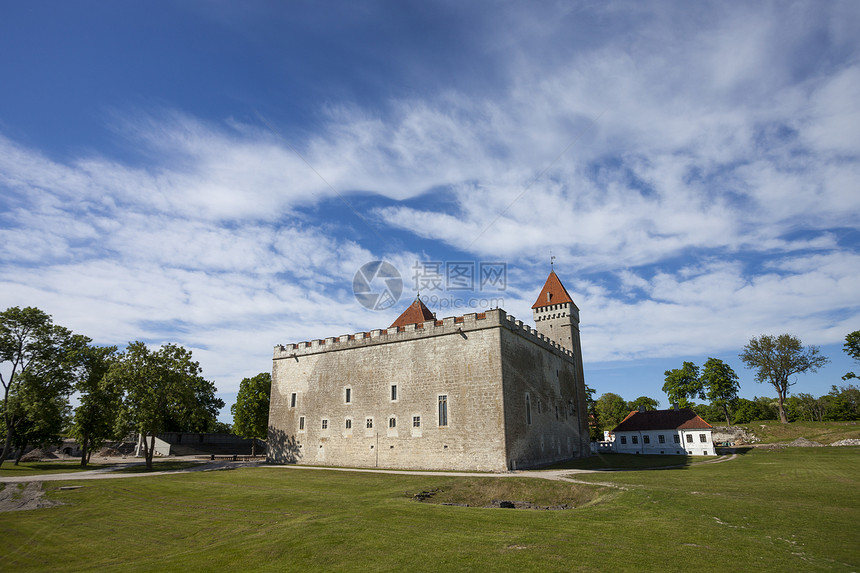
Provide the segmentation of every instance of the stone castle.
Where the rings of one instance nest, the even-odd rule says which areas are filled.
[[[534,329],[499,309],[437,320],[418,297],[389,328],[274,347],[267,457],[271,462],[342,466],[442,470],[504,471],[532,467],[590,455],[586,400],[579,333],[579,310],[553,270],[533,307]]]

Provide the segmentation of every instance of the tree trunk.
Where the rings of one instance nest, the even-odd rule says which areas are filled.
[[[25,442],[25,444],[20,447],[22,448],[19,448],[18,453],[15,460],[13,465],[18,466],[20,461],[24,454],[25,449],[27,444]]]
[[[730,418],[728,410],[727,403],[724,403],[723,406],[724,414],[726,419],[727,425],[727,426],[731,426]]]
[[[7,422],[6,429],[6,437],[3,449],[2,456],[0,456],[0,467],[2,464],[6,459],[6,457],[10,450],[12,435],[12,429]]]
[[[81,446],[81,464],[80,462],[81,467],[86,467],[89,459],[88,456],[88,437],[85,436],[82,441]]]
[[[255,457],[256,455],[256,438],[252,438],[252,457]]]
[[[778,394],[778,409],[780,420],[780,422],[784,424],[788,424],[787,416],[786,415],[784,405],[785,396],[785,392],[779,389]]]
[[[144,436],[145,451],[146,461],[146,465],[148,470],[153,470],[153,460],[155,441],[155,437],[154,433],[151,437],[151,442],[148,448],[146,446],[146,436]]]

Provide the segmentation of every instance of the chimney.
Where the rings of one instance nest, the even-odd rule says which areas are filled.
[[[639,413],[640,412],[644,412],[646,411],[646,407],[644,405],[640,405],[638,408]]]
[[[673,408],[675,411],[679,411],[679,405],[676,401],[674,404],[673,402]]]

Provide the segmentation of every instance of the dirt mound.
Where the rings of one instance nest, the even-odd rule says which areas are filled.
[[[118,457],[122,456],[122,452],[115,448],[106,447],[101,449],[98,453],[98,456],[103,457]]]
[[[860,446],[860,439],[844,439],[831,443],[830,446]]]
[[[32,450],[26,454],[21,458],[21,461],[30,462],[53,459],[58,459],[54,452],[37,448]]]

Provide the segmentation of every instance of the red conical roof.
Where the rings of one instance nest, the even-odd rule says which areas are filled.
[[[433,314],[419,298],[416,298],[414,302],[395,320],[389,328],[399,327],[408,325],[422,323],[436,318]]]
[[[532,307],[533,309],[556,304],[570,303],[575,304],[558,277],[553,270],[551,271],[542,290],[539,295],[536,301]]]

